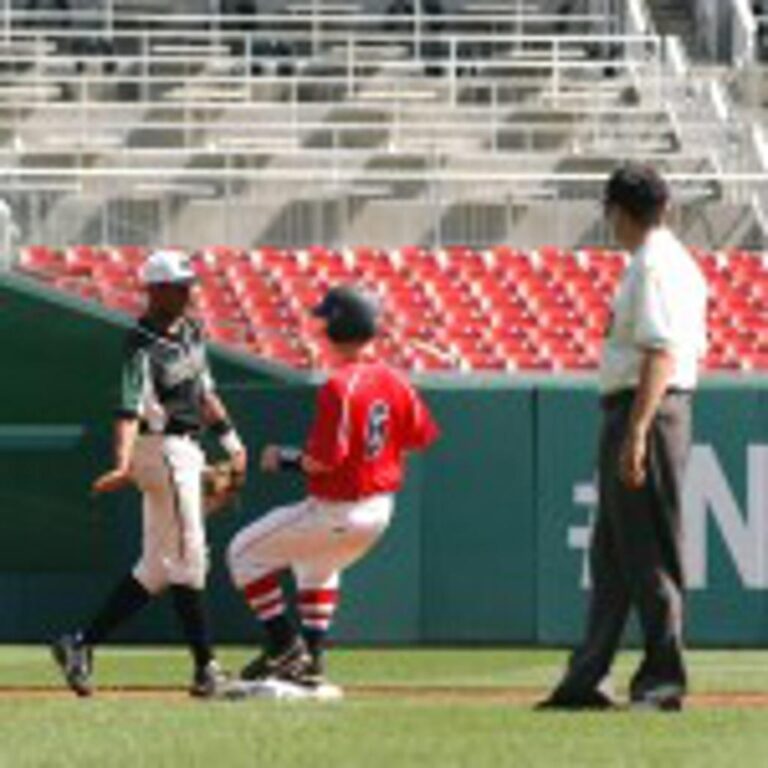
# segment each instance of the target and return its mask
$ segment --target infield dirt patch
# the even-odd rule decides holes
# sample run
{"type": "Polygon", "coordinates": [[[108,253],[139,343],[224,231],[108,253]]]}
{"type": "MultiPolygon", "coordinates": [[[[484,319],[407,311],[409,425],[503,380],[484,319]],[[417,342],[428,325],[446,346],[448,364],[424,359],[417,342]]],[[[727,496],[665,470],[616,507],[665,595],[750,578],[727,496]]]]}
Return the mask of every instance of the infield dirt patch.
{"type": "MultiPolygon", "coordinates": [[[[465,703],[530,706],[545,696],[546,691],[526,688],[507,688],[495,686],[385,685],[351,685],[344,688],[345,698],[354,700],[399,699],[406,701],[422,701],[426,703],[465,703]]],[[[199,705],[199,700],[191,699],[184,688],[140,686],[107,686],[96,690],[93,698],[119,701],[144,700],[173,701],[199,705]]],[[[768,692],[722,692],[692,693],[687,700],[687,706],[697,709],[723,708],[768,709],[768,692]]],[[[71,692],[60,687],[37,687],[6,686],[0,688],[0,701],[17,700],[63,700],[76,698],[71,692]]]]}

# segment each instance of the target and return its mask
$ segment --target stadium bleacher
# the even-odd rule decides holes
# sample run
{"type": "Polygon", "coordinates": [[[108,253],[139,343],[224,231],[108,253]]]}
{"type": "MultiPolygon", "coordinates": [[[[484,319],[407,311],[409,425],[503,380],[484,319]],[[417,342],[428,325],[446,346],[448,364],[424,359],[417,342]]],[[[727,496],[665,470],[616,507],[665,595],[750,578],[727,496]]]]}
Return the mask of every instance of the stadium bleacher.
{"type": "Polygon", "coordinates": [[[705,227],[692,215],[688,239],[703,245],[741,245],[755,223],[754,199],[736,184],[720,179],[745,168],[732,162],[733,150],[749,144],[752,134],[718,109],[717,93],[691,80],[671,46],[643,22],[640,0],[625,3],[578,2],[565,14],[554,1],[446,3],[441,20],[385,13],[387,3],[367,3],[351,13],[332,13],[332,2],[305,3],[305,12],[293,13],[294,4],[261,3],[258,18],[203,13],[204,3],[184,4],[185,13],[159,13],[157,3],[118,2],[105,29],[113,48],[84,58],[66,42],[82,38],[81,25],[60,25],[53,14],[40,16],[31,28],[23,14],[12,18],[6,46],[0,46],[0,66],[12,67],[16,76],[0,83],[0,134],[9,139],[0,149],[0,164],[12,171],[5,191],[25,242],[176,242],[192,248],[205,241],[243,245],[378,242],[383,245],[510,242],[533,249],[557,209],[557,225],[546,239],[562,246],[594,242],[599,220],[590,202],[599,181],[618,155],[651,161],[678,177],[698,215],[712,203],[705,227]],[[277,41],[291,48],[285,56],[262,46],[277,41]],[[279,71],[288,56],[291,72],[279,71]]]}
{"type": "MultiPolygon", "coordinates": [[[[204,249],[194,256],[199,279],[195,308],[211,339],[294,368],[324,368],[329,362],[328,351],[309,317],[309,310],[330,285],[352,280],[378,294],[384,307],[386,333],[376,352],[395,364],[416,371],[588,371],[596,368],[599,345],[609,318],[609,303],[627,259],[625,254],[597,248],[569,251],[546,246],[531,252],[502,246],[482,250],[460,247],[431,250],[415,247],[398,249],[350,248],[339,251],[320,247],[292,250],[265,247],[248,251],[224,246],[204,249]]],[[[709,370],[768,370],[768,256],[746,251],[711,252],[694,249],[694,253],[708,281],[711,293],[709,311],[710,345],[705,364],[709,370]]],[[[18,269],[57,288],[136,316],[142,309],[142,297],[136,274],[146,250],[135,247],[99,248],[81,245],[61,250],[38,246],[22,249],[18,269]]]]}
{"type": "Polygon", "coordinates": [[[153,0],[113,0],[106,16],[84,3],[71,19],[53,12],[5,14],[0,66],[9,76],[0,81],[0,164],[8,177],[4,196],[18,232],[18,269],[64,291],[135,316],[142,308],[135,272],[148,247],[172,242],[193,253],[201,278],[196,308],[212,339],[298,368],[323,368],[328,354],[305,312],[330,283],[359,279],[381,295],[388,316],[380,353],[408,370],[587,371],[594,369],[623,255],[591,246],[606,239],[597,195],[607,170],[622,158],[654,162],[672,179],[677,196],[675,227],[695,252],[711,286],[711,347],[706,363],[711,370],[768,370],[767,263],[760,250],[768,237],[768,197],[761,182],[746,177],[768,169],[768,148],[759,126],[742,119],[722,82],[694,71],[680,41],[658,35],[642,0],[562,3],[538,0],[446,2],[419,16],[410,2],[260,2],[258,15],[242,12],[250,3],[223,3],[216,14],[207,2],[188,2],[181,13],[153,0]],[[348,247],[361,242],[378,244],[375,248],[348,247]]]}

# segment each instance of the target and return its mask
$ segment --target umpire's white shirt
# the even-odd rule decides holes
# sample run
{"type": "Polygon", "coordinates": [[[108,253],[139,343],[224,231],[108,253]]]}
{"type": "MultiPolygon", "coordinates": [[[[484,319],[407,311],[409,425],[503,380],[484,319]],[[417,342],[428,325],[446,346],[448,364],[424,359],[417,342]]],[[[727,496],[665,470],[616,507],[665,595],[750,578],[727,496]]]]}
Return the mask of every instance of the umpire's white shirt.
{"type": "Polygon", "coordinates": [[[692,389],[697,385],[699,360],[706,351],[706,312],[707,292],[705,280],[691,255],[667,228],[657,228],[651,232],[643,245],[638,248],[623,276],[613,303],[611,324],[604,341],[599,372],[600,392],[606,394],[635,387],[639,381],[644,351],[651,349],[668,349],[674,357],[675,365],[669,387],[692,389]]]}

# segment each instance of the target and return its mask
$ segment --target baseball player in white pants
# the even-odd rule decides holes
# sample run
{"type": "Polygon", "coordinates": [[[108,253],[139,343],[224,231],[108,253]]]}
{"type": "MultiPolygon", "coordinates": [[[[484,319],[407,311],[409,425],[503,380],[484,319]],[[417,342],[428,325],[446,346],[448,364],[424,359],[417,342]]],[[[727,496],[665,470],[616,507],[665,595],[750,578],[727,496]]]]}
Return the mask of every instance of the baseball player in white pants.
{"type": "Polygon", "coordinates": [[[203,601],[207,562],[201,475],[206,460],[198,440],[204,428],[215,433],[239,474],[246,473],[246,452],[215,389],[208,365],[200,326],[186,315],[196,274],[184,256],[178,252],[160,251],[151,256],[141,272],[149,300],[147,312],[128,333],[123,370],[122,399],[115,425],[115,468],[95,480],[93,493],[105,493],[134,482],[143,495],[143,543],[141,556],[130,574],[123,579],[94,618],[81,630],[58,639],[51,648],[70,688],[82,697],[91,694],[92,649],[157,595],[170,587],[181,627],[192,654],[195,668],[190,693],[200,697],[214,696],[223,676],[215,660],[203,601]]]}
{"type": "Polygon", "coordinates": [[[274,678],[316,686],[322,681],[325,640],[338,603],[341,572],[367,553],[387,529],[393,511],[394,497],[403,480],[406,451],[426,448],[439,434],[425,404],[405,377],[382,363],[365,361],[362,354],[377,332],[377,312],[374,303],[351,287],[332,288],[316,311],[340,364],[318,394],[315,418],[305,450],[269,445],[262,454],[261,467],[264,471],[295,470],[307,476],[308,497],[297,504],[275,510],[238,533],[227,550],[232,580],[262,624],[266,635],[266,651],[243,669],[240,676],[248,681],[274,678]],[[285,572],[292,572],[297,584],[300,631],[289,617],[280,579],[285,572]]]}
{"type": "Polygon", "coordinates": [[[249,607],[266,626],[271,642],[267,655],[263,656],[241,676],[247,679],[275,674],[290,677],[293,673],[292,663],[296,660],[298,674],[318,678],[322,676],[322,649],[338,603],[341,572],[367,553],[387,529],[392,515],[394,498],[392,494],[381,494],[360,501],[336,502],[310,497],[296,504],[276,509],[239,532],[228,549],[228,562],[234,584],[242,592],[249,607]],[[285,617],[286,605],[279,577],[288,568],[294,573],[298,596],[298,607],[305,642],[312,655],[302,657],[304,647],[285,617]]]}

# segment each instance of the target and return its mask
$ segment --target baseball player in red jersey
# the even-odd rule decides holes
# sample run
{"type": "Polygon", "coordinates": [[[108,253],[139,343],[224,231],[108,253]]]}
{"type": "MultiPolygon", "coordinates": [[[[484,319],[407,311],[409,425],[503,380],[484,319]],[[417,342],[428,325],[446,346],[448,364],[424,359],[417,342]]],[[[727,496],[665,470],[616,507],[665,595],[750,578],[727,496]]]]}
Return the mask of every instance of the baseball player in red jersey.
{"type": "Polygon", "coordinates": [[[325,640],[338,603],[341,572],[367,553],[388,528],[396,493],[402,486],[406,453],[428,447],[438,436],[438,429],[423,401],[405,377],[381,362],[364,362],[362,353],[377,331],[377,308],[372,301],[352,287],[343,286],[331,289],[313,313],[322,320],[339,365],[318,393],[314,422],[304,449],[267,445],[260,460],[263,471],[295,470],[305,474],[309,496],[298,504],[276,509],[239,532],[229,546],[228,561],[233,582],[262,623],[267,638],[264,652],[241,671],[243,680],[279,679],[311,686],[322,683],[325,640]],[[300,629],[290,620],[279,576],[290,569],[296,581],[300,629]]]}

